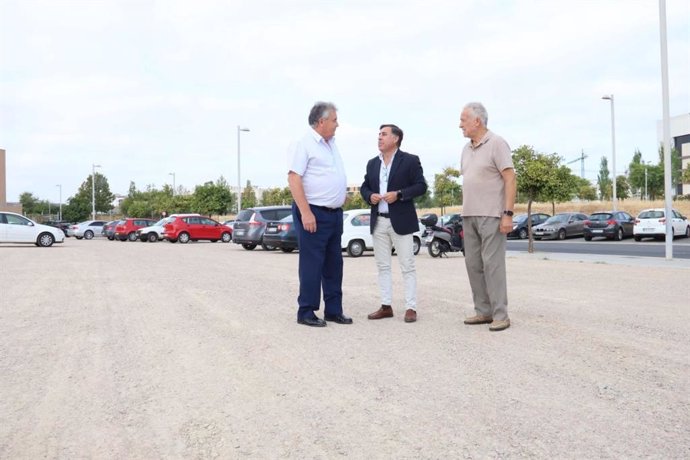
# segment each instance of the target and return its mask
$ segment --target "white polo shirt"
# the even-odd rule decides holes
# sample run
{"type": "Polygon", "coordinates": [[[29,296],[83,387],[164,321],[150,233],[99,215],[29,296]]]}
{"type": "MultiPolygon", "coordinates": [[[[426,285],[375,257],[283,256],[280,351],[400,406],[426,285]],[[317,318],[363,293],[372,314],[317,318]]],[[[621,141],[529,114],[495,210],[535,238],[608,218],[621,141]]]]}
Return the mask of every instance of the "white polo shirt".
{"type": "Polygon", "coordinates": [[[313,205],[335,208],[343,207],[346,197],[347,181],[342,160],[333,137],[328,143],[316,130],[311,129],[302,139],[291,146],[288,153],[288,170],[301,176],[307,202],[313,205]]]}

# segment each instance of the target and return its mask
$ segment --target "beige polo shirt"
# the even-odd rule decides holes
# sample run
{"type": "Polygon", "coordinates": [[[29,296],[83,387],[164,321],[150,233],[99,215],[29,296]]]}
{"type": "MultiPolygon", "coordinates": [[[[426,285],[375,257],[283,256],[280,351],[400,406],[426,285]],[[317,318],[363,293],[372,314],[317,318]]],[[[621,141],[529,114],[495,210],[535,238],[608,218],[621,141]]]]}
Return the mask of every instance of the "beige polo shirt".
{"type": "Polygon", "coordinates": [[[463,203],[462,216],[468,216],[501,217],[505,208],[505,186],[501,172],[508,168],[513,168],[512,155],[510,147],[504,139],[488,130],[477,146],[473,146],[471,141],[463,148],[461,159],[461,172],[463,179],[463,203]]]}

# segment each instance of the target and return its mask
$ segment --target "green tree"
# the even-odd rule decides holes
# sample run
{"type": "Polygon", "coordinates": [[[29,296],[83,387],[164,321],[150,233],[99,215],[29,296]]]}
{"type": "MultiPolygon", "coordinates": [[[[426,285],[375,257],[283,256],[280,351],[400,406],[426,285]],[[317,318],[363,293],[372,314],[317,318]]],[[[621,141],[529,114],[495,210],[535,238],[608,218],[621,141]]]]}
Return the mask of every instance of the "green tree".
{"type": "Polygon", "coordinates": [[[364,201],[364,199],[360,193],[355,193],[348,197],[343,207],[345,210],[356,209],[366,209],[370,207],[370,205],[364,201]]]}
{"type": "Polygon", "coordinates": [[[577,188],[576,195],[580,200],[588,201],[592,201],[597,199],[597,193],[596,189],[587,179],[576,177],[576,190],[577,188]]]}
{"type": "Polygon", "coordinates": [[[462,189],[457,180],[460,176],[460,172],[458,169],[451,167],[445,167],[441,174],[436,174],[434,180],[434,198],[435,204],[441,208],[441,214],[445,213],[445,206],[461,205],[462,201],[462,189]]]}
{"type": "MultiPolygon", "coordinates": [[[[88,219],[92,211],[92,183],[94,176],[90,174],[85,181],[80,186],[75,195],[68,200],[67,208],[63,207],[63,213],[69,221],[79,221],[88,219]]],[[[99,173],[95,173],[95,207],[96,213],[106,213],[112,210],[114,197],[110,190],[107,178],[99,173]]]]}
{"type": "Polygon", "coordinates": [[[419,209],[431,208],[434,204],[433,203],[432,190],[428,187],[426,191],[423,196],[420,196],[414,199],[416,207],[419,209]]]}
{"type": "Polygon", "coordinates": [[[617,199],[622,200],[626,200],[624,199],[630,198],[630,188],[627,176],[623,175],[618,175],[616,181],[616,189],[617,199]]]}
{"type": "Polygon", "coordinates": [[[276,187],[274,188],[270,188],[264,191],[262,195],[261,201],[262,205],[266,206],[273,205],[289,205],[292,201],[292,196],[289,187],[280,188],[276,187]]]}
{"type": "Polygon", "coordinates": [[[540,197],[543,201],[547,201],[552,203],[552,214],[555,214],[555,203],[570,201],[577,193],[580,184],[578,176],[573,175],[571,169],[564,165],[560,165],[561,159],[556,154],[546,155],[546,160],[551,166],[549,172],[551,175],[547,184],[541,192],[540,197]]]}
{"type": "MultiPolygon", "coordinates": [[[[671,154],[671,179],[672,187],[675,188],[682,183],[682,160],[680,152],[676,149],[672,147],[671,154]]],[[[658,150],[659,160],[659,164],[662,168],[663,172],[664,158],[664,148],[662,143],[658,150]]]]}
{"type": "Polygon", "coordinates": [[[200,186],[196,186],[192,200],[192,208],[201,214],[210,216],[226,214],[230,210],[232,203],[232,194],[228,185],[222,176],[214,183],[209,181],[200,186]]]}
{"type": "Polygon", "coordinates": [[[22,210],[25,215],[39,214],[42,207],[40,200],[36,197],[30,192],[22,192],[19,197],[19,201],[22,206],[22,210]]]}
{"type": "Polygon", "coordinates": [[[607,200],[611,199],[612,195],[612,181],[610,177],[610,173],[608,167],[608,163],[607,159],[604,155],[601,160],[599,173],[597,177],[597,183],[601,199],[603,200],[607,200]]]}
{"type": "Polygon", "coordinates": [[[244,209],[256,206],[257,202],[256,193],[250,181],[248,180],[245,187],[242,192],[241,208],[244,209]]]}
{"type": "Polygon", "coordinates": [[[522,145],[513,151],[513,161],[517,178],[517,188],[520,193],[527,201],[527,212],[529,217],[528,224],[528,252],[532,253],[534,251],[531,224],[531,213],[532,203],[541,196],[548,193],[549,188],[553,188],[552,182],[556,180],[556,175],[555,167],[557,158],[536,152],[531,146],[522,145]]]}

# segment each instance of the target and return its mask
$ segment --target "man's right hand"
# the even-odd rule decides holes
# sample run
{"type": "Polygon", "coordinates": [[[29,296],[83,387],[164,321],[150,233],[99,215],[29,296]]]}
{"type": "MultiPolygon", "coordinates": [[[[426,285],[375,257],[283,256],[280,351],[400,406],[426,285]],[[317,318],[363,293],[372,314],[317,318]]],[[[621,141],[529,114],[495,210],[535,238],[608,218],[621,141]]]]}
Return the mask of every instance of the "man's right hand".
{"type": "Polygon", "coordinates": [[[305,212],[301,212],[302,225],[305,230],[310,233],[315,233],[317,228],[316,221],[314,214],[310,210],[305,212]]]}
{"type": "Polygon", "coordinates": [[[372,205],[376,205],[377,204],[381,201],[382,197],[380,194],[374,193],[370,195],[370,201],[372,205]]]}

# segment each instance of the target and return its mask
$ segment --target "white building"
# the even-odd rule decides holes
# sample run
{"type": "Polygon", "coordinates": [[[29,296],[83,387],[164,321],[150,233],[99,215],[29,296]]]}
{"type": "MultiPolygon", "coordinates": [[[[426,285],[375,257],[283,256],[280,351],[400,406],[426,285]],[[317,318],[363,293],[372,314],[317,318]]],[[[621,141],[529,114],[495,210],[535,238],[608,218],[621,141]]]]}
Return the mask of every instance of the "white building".
{"type": "MultiPolygon", "coordinates": [[[[671,149],[675,149],[681,153],[681,161],[682,169],[685,170],[690,163],[690,114],[684,114],[670,118],[671,149]]],[[[690,183],[683,183],[673,192],[677,195],[690,195],[690,183]]],[[[657,121],[657,133],[659,145],[663,145],[663,121],[657,121]]]]}

